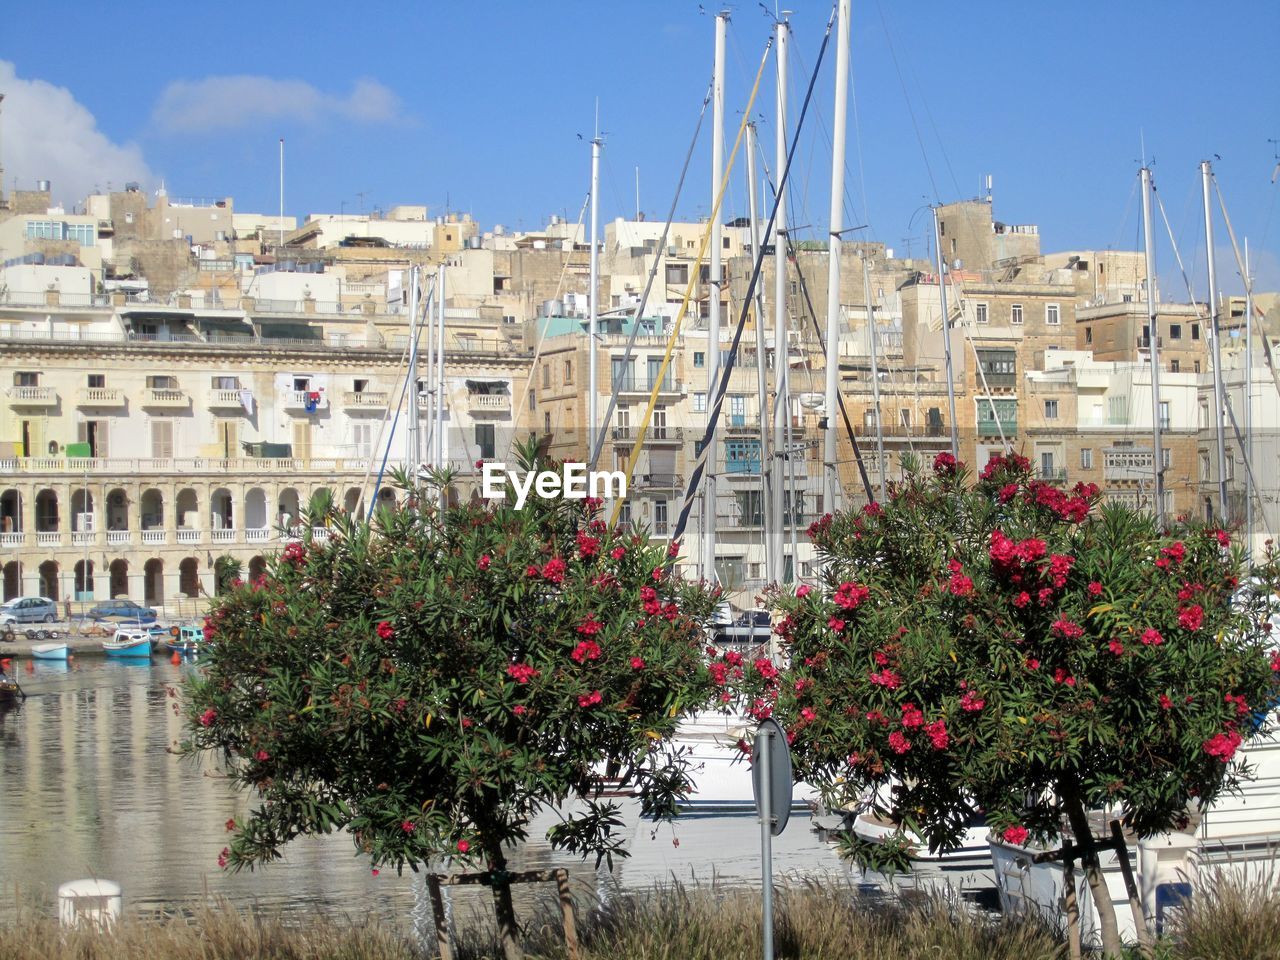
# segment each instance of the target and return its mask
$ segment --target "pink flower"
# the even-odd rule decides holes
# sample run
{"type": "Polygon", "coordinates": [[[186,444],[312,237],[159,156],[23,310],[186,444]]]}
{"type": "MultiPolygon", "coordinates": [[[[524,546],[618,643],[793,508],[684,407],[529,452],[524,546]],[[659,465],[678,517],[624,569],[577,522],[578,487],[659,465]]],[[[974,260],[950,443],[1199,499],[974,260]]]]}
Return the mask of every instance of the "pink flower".
{"type": "Polygon", "coordinates": [[[1185,630],[1192,631],[1199,629],[1203,622],[1203,608],[1198,604],[1183,608],[1179,613],[1179,623],[1185,630]]]}
{"type": "Polygon", "coordinates": [[[491,558],[487,553],[478,560],[477,566],[480,571],[483,572],[488,570],[492,562],[491,558]]]}
{"type": "Polygon", "coordinates": [[[1204,741],[1203,746],[1204,751],[1209,755],[1227,763],[1232,757],[1242,741],[1242,737],[1234,730],[1229,730],[1204,741]]]}
{"type": "Polygon", "coordinates": [[[869,595],[870,591],[867,587],[850,582],[842,582],[831,598],[836,605],[848,610],[856,609],[869,595]]]}
{"type": "Polygon", "coordinates": [[[807,723],[811,723],[815,720],[817,716],[816,712],[810,707],[806,706],[800,710],[800,718],[807,723]]]}
{"type": "Polygon", "coordinates": [[[1118,657],[1122,655],[1124,651],[1124,647],[1122,643],[1119,639],[1114,638],[1109,641],[1108,647],[1111,653],[1118,657]]]}
{"type": "Polygon", "coordinates": [[[402,831],[407,834],[412,834],[416,829],[416,825],[412,822],[407,820],[402,822],[401,827],[402,831]]]}
{"type": "Polygon", "coordinates": [[[571,658],[578,663],[582,663],[587,660],[594,660],[599,659],[601,652],[600,646],[593,640],[584,640],[577,645],[571,654],[571,658]]]}
{"type": "Polygon", "coordinates": [[[933,748],[938,751],[945,750],[949,744],[949,735],[945,727],[945,723],[941,718],[924,726],[924,731],[929,737],[933,748]]]}
{"type": "Polygon", "coordinates": [[[1002,833],[1002,839],[1009,844],[1022,845],[1026,843],[1029,833],[1025,827],[1017,825],[1005,829],[1002,833]]]}
{"type": "Polygon", "coordinates": [[[599,690],[593,690],[591,693],[578,696],[577,701],[580,708],[589,708],[602,702],[602,696],[599,690]]]}
{"type": "Polygon", "coordinates": [[[1096,581],[1093,581],[1088,584],[1088,592],[1093,596],[1097,596],[1101,595],[1103,591],[1103,587],[1101,583],[1096,581]]]}
{"type": "Polygon", "coordinates": [[[909,703],[901,706],[901,723],[904,728],[909,729],[920,727],[924,725],[924,719],[922,711],[914,703],[909,703]]]}
{"type": "Polygon", "coordinates": [[[265,750],[258,750],[255,755],[255,760],[259,762],[266,762],[270,760],[270,754],[265,750]]]}
{"type": "Polygon", "coordinates": [[[1148,628],[1141,634],[1141,642],[1145,645],[1153,646],[1154,645],[1159,645],[1163,643],[1163,638],[1161,634],[1153,628],[1148,628]]]}
{"type": "Polygon", "coordinates": [[[468,841],[464,839],[457,842],[456,846],[458,853],[465,855],[470,851],[470,845],[468,841]]]}
{"type": "Polygon", "coordinates": [[[969,712],[977,712],[982,710],[985,705],[985,700],[977,696],[971,691],[967,691],[961,696],[960,705],[963,710],[969,712]]]}
{"type": "Polygon", "coordinates": [[[229,859],[229,848],[223,847],[217,859],[217,865],[224,870],[227,867],[229,859]]]}
{"type": "Polygon", "coordinates": [[[539,671],[531,665],[524,663],[516,663],[508,666],[506,671],[508,675],[522,685],[526,684],[533,678],[539,675],[539,671]]]}
{"type": "Polygon", "coordinates": [[[806,584],[802,584],[796,588],[796,594],[797,598],[802,598],[808,595],[811,591],[811,587],[806,584]]]}
{"type": "Polygon", "coordinates": [[[901,677],[894,672],[886,668],[882,671],[869,674],[869,679],[871,683],[883,686],[889,689],[896,689],[901,683],[901,677]]]}
{"type": "Polygon", "coordinates": [[[202,726],[208,727],[217,719],[217,711],[211,708],[208,709],[200,716],[199,721],[202,726]]]}
{"type": "Polygon", "coordinates": [[[630,665],[635,670],[641,670],[645,668],[645,661],[640,656],[634,656],[630,658],[630,665]]]}
{"type": "Polygon", "coordinates": [[[512,707],[513,714],[517,716],[521,716],[525,714],[527,709],[525,705],[519,704],[512,707]]]}
{"type": "Polygon", "coordinates": [[[905,754],[910,748],[910,743],[904,735],[898,731],[893,731],[888,738],[890,748],[897,754],[905,754]]]}
{"type": "Polygon", "coordinates": [[[1162,693],[1158,698],[1158,702],[1161,709],[1168,710],[1172,708],[1172,700],[1167,695],[1162,693]]]}
{"type": "Polygon", "coordinates": [[[593,614],[588,613],[582,623],[578,625],[576,629],[579,634],[586,636],[593,636],[599,634],[604,625],[599,621],[595,620],[593,614]]]}
{"type": "Polygon", "coordinates": [[[552,583],[558,584],[562,582],[564,578],[567,566],[564,560],[558,557],[554,557],[543,566],[541,572],[542,577],[552,583]]]}
{"type": "Polygon", "coordinates": [[[626,547],[618,546],[611,551],[611,556],[613,560],[620,561],[626,556],[626,547]]]}
{"type": "Polygon", "coordinates": [[[830,629],[837,633],[842,632],[846,625],[846,621],[833,616],[829,618],[828,625],[830,629]]]}

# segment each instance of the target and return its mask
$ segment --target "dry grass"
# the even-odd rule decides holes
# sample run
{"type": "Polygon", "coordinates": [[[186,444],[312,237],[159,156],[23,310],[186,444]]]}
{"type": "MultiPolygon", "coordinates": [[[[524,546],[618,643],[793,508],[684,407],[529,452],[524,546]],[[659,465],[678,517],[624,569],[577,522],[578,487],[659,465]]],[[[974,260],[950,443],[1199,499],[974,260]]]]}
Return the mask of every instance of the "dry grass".
{"type": "Polygon", "coordinates": [[[1269,868],[1245,881],[1239,872],[1219,868],[1204,872],[1197,878],[1195,894],[1188,903],[1172,913],[1172,956],[1189,960],[1280,960],[1280,872],[1274,859],[1269,868]]]}

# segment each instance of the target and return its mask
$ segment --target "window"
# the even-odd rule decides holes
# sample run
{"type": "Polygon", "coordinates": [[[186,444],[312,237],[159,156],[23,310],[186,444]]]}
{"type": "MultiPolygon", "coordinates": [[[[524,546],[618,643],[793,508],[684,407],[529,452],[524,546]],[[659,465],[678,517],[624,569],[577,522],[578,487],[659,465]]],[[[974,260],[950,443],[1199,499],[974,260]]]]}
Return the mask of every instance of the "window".
{"type": "Polygon", "coordinates": [[[754,474],[760,472],[761,462],[760,444],[758,440],[733,439],[726,441],[726,473],[754,474]]]}
{"type": "Polygon", "coordinates": [[[550,412],[544,412],[544,434],[549,435],[551,434],[551,416],[550,412]]]}
{"type": "Polygon", "coordinates": [[[1055,399],[1044,400],[1045,416],[1045,420],[1057,420],[1059,413],[1059,401],[1055,399]]]}
{"type": "Polygon", "coordinates": [[[666,283],[670,285],[687,285],[688,281],[688,264],[683,263],[673,264],[669,263],[666,267],[666,283]]]}
{"type": "Polygon", "coordinates": [[[668,502],[664,499],[653,500],[653,533],[658,536],[666,536],[668,532],[668,502]]]}
{"type": "Polygon", "coordinates": [[[706,412],[707,406],[707,395],[703,392],[693,393],[693,412],[706,412]]]}
{"type": "Polygon", "coordinates": [[[1195,359],[1194,364],[1194,374],[1201,374],[1201,361],[1195,359]]]}
{"type": "Polygon", "coordinates": [[[1161,400],[1159,406],[1159,411],[1160,429],[1166,431],[1170,429],[1170,402],[1161,400]]]}
{"type": "MultiPolygon", "coordinates": [[[[176,377],[169,375],[155,375],[146,377],[146,385],[148,389],[157,390],[174,390],[178,389],[178,385],[176,377]]],[[[308,389],[308,387],[294,387],[303,390],[308,389]]],[[[299,381],[295,380],[295,384],[299,381]]]]}
{"type": "Polygon", "coordinates": [[[1085,333],[1085,344],[1092,344],[1093,342],[1092,327],[1086,327],[1084,331],[1085,333]]]}
{"type": "Polygon", "coordinates": [[[550,377],[550,364],[544,363],[542,367],[542,385],[543,389],[548,389],[550,385],[549,383],[550,377]]]}
{"type": "Polygon", "coordinates": [[[1191,323],[1191,338],[1194,342],[1200,340],[1200,327],[1199,323],[1191,323]]]}
{"type": "Polygon", "coordinates": [[[1128,303],[1133,301],[1133,295],[1128,293],[1122,295],[1121,301],[1124,303],[1128,303]]]}
{"type": "Polygon", "coordinates": [[[536,395],[534,389],[530,388],[528,391],[527,404],[527,408],[530,412],[536,409],[536,395]]]}
{"type": "Polygon", "coordinates": [[[695,368],[705,368],[706,356],[705,352],[699,351],[695,351],[693,355],[693,364],[695,368]]]}
{"type": "MultiPolygon", "coordinates": [[[[295,376],[293,379],[293,391],[298,392],[309,392],[311,389],[311,378],[303,376],[295,376]]],[[[176,387],[176,383],[172,386],[176,387]]]]}
{"type": "Polygon", "coordinates": [[[655,439],[667,439],[667,416],[665,408],[655,408],[652,417],[652,437],[655,439]]]}
{"type": "Polygon", "coordinates": [[[730,395],[729,400],[729,420],[728,422],[730,426],[744,426],[746,421],[746,395],[730,395]]]}
{"type": "MultiPolygon", "coordinates": [[[[358,394],[363,393],[367,390],[369,382],[367,379],[353,379],[353,392],[358,394]]],[[[215,388],[226,389],[232,389],[229,387],[221,387],[215,381],[215,388]]],[[[232,378],[213,378],[217,381],[232,378]]]]}
{"type": "Polygon", "coordinates": [[[224,458],[229,459],[237,457],[239,449],[238,439],[239,429],[239,421],[231,419],[217,419],[215,423],[215,436],[218,449],[218,455],[224,458]]]}
{"type": "Polygon", "coordinates": [[[570,386],[573,382],[573,369],[571,360],[565,360],[563,364],[563,383],[570,386]]]}
{"type": "Polygon", "coordinates": [[[625,361],[620,358],[611,358],[611,375],[615,388],[622,390],[635,390],[636,386],[632,361],[625,361]]]}
{"type": "Polygon", "coordinates": [[[1046,451],[1041,453],[1041,461],[1040,470],[1042,479],[1052,479],[1055,473],[1054,464],[1054,453],[1046,451]]]}
{"type": "Polygon", "coordinates": [[[34,387],[39,385],[39,373],[35,372],[14,372],[14,386],[23,387],[34,387]]]}
{"type": "Polygon", "coordinates": [[[1172,465],[1171,453],[1171,449],[1167,447],[1162,447],[1161,452],[1162,467],[1166,470],[1170,469],[1172,465]]]}
{"type": "Polygon", "coordinates": [[[911,410],[904,408],[899,410],[899,418],[901,426],[906,429],[910,429],[911,425],[911,410]]]}
{"type": "Polygon", "coordinates": [[[374,436],[374,424],[365,422],[351,424],[352,434],[352,447],[354,456],[358,458],[367,458],[371,456],[374,436]]]}
{"type": "Polygon", "coordinates": [[[629,528],[632,522],[632,511],[630,501],[623,501],[620,507],[618,517],[618,522],[621,528],[629,528]]]}
{"type": "Polygon", "coordinates": [[[1180,372],[1180,361],[1176,359],[1170,361],[1170,372],[1175,373],[1180,372]]]}
{"type": "Polygon", "coordinates": [[[988,387],[998,386],[1011,387],[1016,385],[1016,352],[1012,350],[1004,350],[978,349],[977,357],[981,374],[979,383],[985,378],[988,387]]]}
{"type": "Polygon", "coordinates": [[[495,457],[495,425],[490,423],[475,424],[475,438],[479,459],[490,460],[495,457]]]}
{"type": "Polygon", "coordinates": [[[174,442],[173,438],[174,432],[174,425],[172,420],[151,420],[151,455],[153,459],[167,459],[173,457],[174,442]]]}
{"type": "Polygon", "coordinates": [[[1093,468],[1093,450],[1090,448],[1082,448],[1080,451],[1080,466],[1082,470],[1089,470],[1093,468]]]}
{"type": "Polygon", "coordinates": [[[105,374],[89,374],[87,385],[90,388],[105,388],[105,374]]]}
{"type": "Polygon", "coordinates": [[[1171,340],[1180,340],[1182,337],[1182,328],[1181,324],[1171,324],[1169,328],[1170,333],[1169,334],[1171,340]]]}
{"type": "Polygon", "coordinates": [[[1011,304],[1011,316],[1010,321],[1012,325],[1022,325],[1024,321],[1023,316],[1023,305],[1019,303],[1011,304]]]}
{"type": "Polygon", "coordinates": [[[1047,325],[1061,325],[1060,305],[1056,304],[1047,304],[1045,308],[1045,321],[1047,325]]]}
{"type": "MultiPolygon", "coordinates": [[[[219,390],[240,390],[240,383],[238,377],[232,376],[213,376],[211,384],[212,389],[219,390]]],[[[358,385],[368,381],[356,381],[356,393],[363,389],[358,385]]]]}
{"type": "Polygon", "coordinates": [[[752,490],[736,491],[735,496],[739,526],[762,526],[764,513],[763,492],[757,488],[752,490]]]}
{"type": "Polygon", "coordinates": [[[975,319],[977,324],[987,324],[989,321],[989,309],[988,304],[984,302],[975,304],[975,319]]]}
{"type": "Polygon", "coordinates": [[[722,239],[722,247],[727,250],[731,248],[731,238],[725,235],[722,239]]]}

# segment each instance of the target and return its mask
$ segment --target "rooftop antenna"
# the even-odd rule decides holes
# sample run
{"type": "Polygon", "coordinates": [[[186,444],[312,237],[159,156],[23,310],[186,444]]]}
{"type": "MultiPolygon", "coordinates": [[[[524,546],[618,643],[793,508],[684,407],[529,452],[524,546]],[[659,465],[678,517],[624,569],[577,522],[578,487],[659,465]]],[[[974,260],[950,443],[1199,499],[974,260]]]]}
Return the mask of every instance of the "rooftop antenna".
{"type": "Polygon", "coordinates": [[[993,179],[992,175],[988,174],[985,177],[986,202],[990,205],[993,203],[993,179]]]}

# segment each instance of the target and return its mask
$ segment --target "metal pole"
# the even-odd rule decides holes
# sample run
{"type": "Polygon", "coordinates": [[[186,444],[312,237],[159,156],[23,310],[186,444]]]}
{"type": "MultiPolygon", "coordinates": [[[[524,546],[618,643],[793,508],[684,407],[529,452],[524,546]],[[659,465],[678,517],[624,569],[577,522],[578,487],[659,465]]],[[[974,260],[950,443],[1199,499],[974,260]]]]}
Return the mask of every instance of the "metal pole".
{"type": "Polygon", "coordinates": [[[418,467],[421,457],[421,450],[419,438],[418,377],[418,314],[419,266],[413,265],[410,272],[410,337],[408,371],[410,404],[407,413],[407,443],[406,468],[416,483],[418,467]]]}
{"type": "MultiPolygon", "coordinates": [[[[426,409],[425,413],[426,431],[424,447],[424,459],[430,459],[434,450],[435,436],[434,428],[435,418],[434,376],[436,343],[434,318],[435,312],[435,283],[429,285],[423,306],[423,318],[426,323],[428,337],[427,350],[428,388],[425,392],[426,400],[426,409]]],[[[418,389],[415,382],[411,388],[418,389]]]]}
{"type": "Polygon", "coordinates": [[[283,247],[284,239],[284,138],[279,138],[279,220],[278,224],[279,240],[279,246],[283,247]]]}
{"type": "Polygon", "coordinates": [[[596,442],[598,426],[597,366],[598,280],[598,215],[599,165],[601,141],[598,132],[591,142],[591,170],[590,255],[588,350],[588,415],[587,444],[588,457],[596,442]]]}
{"type": "Polygon", "coordinates": [[[837,429],[840,340],[840,271],[841,235],[843,231],[843,209],[848,85],[850,0],[840,0],[838,5],[835,103],[829,224],[829,264],[826,327],[825,391],[824,476],[828,512],[839,509],[840,487],[837,464],[837,429]]]}
{"type": "Polygon", "coordinates": [[[1212,173],[1209,161],[1202,161],[1201,167],[1208,281],[1210,335],[1212,339],[1212,352],[1215,426],[1217,453],[1219,507],[1222,524],[1228,523],[1224,419],[1223,374],[1221,364],[1221,355],[1215,255],[1210,194],[1212,173]]]}
{"type": "Polygon", "coordinates": [[[1150,168],[1142,167],[1141,173],[1142,201],[1148,324],[1150,339],[1150,356],[1153,422],[1154,513],[1158,527],[1163,527],[1164,490],[1163,469],[1163,455],[1161,435],[1159,378],[1160,368],[1157,320],[1155,256],[1153,242],[1151,199],[1152,182],[1150,168]]]}
{"type": "Polygon", "coordinates": [[[762,916],[763,959],[768,960],[774,959],[773,926],[772,856],[771,846],[773,815],[771,808],[771,753],[772,729],[766,725],[758,730],[756,740],[759,752],[756,761],[761,765],[760,780],[762,787],[759,792],[761,835],[762,916]]]}
{"type": "Polygon", "coordinates": [[[884,450],[878,364],[878,339],[872,297],[869,262],[863,250],[862,260],[864,283],[864,294],[867,306],[867,327],[870,345],[872,384],[879,476],[879,484],[880,498],[882,502],[887,501],[886,486],[886,475],[887,469],[884,450]]]}
{"type": "MultiPolygon", "coordinates": [[[[771,512],[773,477],[767,410],[766,337],[764,327],[765,319],[763,299],[763,284],[756,284],[755,320],[757,383],[760,407],[759,418],[761,453],[762,526],[765,545],[765,583],[777,582],[778,576],[769,547],[773,533],[774,519],[771,512]]],[[[753,258],[761,257],[760,245],[761,241],[757,207],[755,158],[756,146],[756,128],[753,122],[747,125],[747,154],[746,161],[751,238],[753,258]]]]}
{"type": "Polygon", "coordinates": [[[958,429],[956,415],[954,376],[952,358],[950,326],[946,292],[945,264],[942,246],[937,207],[931,207],[934,225],[934,233],[942,322],[946,376],[950,423],[951,454],[959,459],[958,429]]]}
{"type": "MultiPolygon", "coordinates": [[[[722,274],[722,234],[720,216],[716,216],[711,225],[708,297],[709,303],[707,374],[708,413],[718,385],[720,369],[721,286],[722,274]]],[[[729,13],[724,10],[716,15],[714,72],[713,77],[712,171],[711,186],[713,202],[718,193],[723,173],[725,44],[729,13]]],[[[717,428],[711,434],[704,481],[706,501],[702,547],[704,574],[709,583],[715,584],[717,580],[715,557],[718,496],[717,470],[719,453],[717,428]]]]}
{"type": "Polygon", "coordinates": [[[435,462],[438,469],[443,467],[447,448],[444,435],[444,415],[447,399],[445,392],[445,314],[446,292],[446,265],[442,262],[439,267],[437,286],[438,290],[437,307],[437,358],[435,392],[435,462]]]}
{"type": "MultiPolygon", "coordinates": [[[[786,432],[789,425],[787,396],[789,367],[787,331],[787,283],[785,186],[779,185],[776,200],[776,218],[774,266],[775,276],[773,451],[774,467],[771,511],[774,519],[773,536],[769,543],[772,567],[779,583],[787,583],[783,546],[785,505],[784,494],[784,457],[789,456],[786,432]]],[[[777,41],[776,56],[777,82],[775,140],[775,165],[779,172],[785,169],[788,139],[786,118],[788,45],[790,30],[786,19],[777,22],[775,29],[777,41]]],[[[792,515],[789,525],[794,529],[795,519],[792,515]]]]}
{"type": "MultiPolygon", "coordinates": [[[[1252,409],[1253,391],[1252,373],[1253,365],[1252,321],[1253,314],[1252,279],[1250,275],[1248,241],[1247,236],[1244,241],[1244,271],[1246,320],[1245,377],[1245,399],[1244,426],[1246,450],[1246,464],[1253,465],[1252,409]]],[[[1253,542],[1254,504],[1253,500],[1256,490],[1249,490],[1246,499],[1246,557],[1251,570],[1253,565],[1254,546],[1253,542]]],[[[1249,486],[1252,487],[1252,469],[1248,477],[1249,486]]]]}

